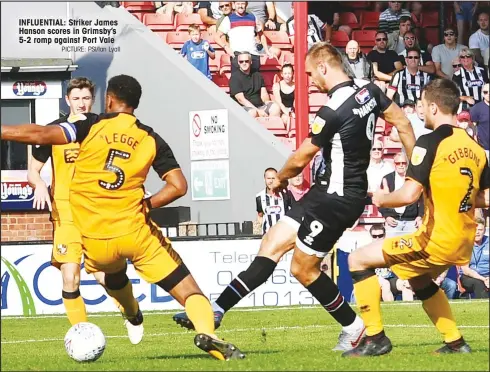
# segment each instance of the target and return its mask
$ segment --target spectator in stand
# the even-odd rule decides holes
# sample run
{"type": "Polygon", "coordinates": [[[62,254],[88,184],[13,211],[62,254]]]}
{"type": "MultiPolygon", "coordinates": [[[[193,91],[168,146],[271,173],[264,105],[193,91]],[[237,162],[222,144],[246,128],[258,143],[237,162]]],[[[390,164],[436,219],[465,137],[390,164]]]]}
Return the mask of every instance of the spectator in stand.
{"type": "Polygon", "coordinates": [[[465,47],[460,52],[459,56],[462,67],[453,75],[452,80],[456,83],[460,90],[460,99],[462,103],[462,110],[468,110],[477,103],[483,100],[483,94],[482,96],[483,86],[489,81],[488,76],[484,68],[475,66],[474,61],[474,55],[472,51],[465,47]]]}
{"type": "Polygon", "coordinates": [[[350,38],[352,33],[352,29],[350,26],[346,25],[341,25],[340,22],[340,14],[337,12],[336,11],[333,15],[333,19],[332,30],[335,31],[342,31],[346,33],[349,37],[350,38]]]}
{"type": "Polygon", "coordinates": [[[376,35],[376,48],[368,53],[367,58],[373,63],[373,71],[375,79],[374,83],[379,86],[382,91],[386,91],[386,86],[391,80],[395,72],[403,69],[403,66],[399,59],[399,57],[396,52],[387,49],[387,34],[379,30],[376,35]]]}
{"type": "Polygon", "coordinates": [[[393,50],[398,54],[402,53],[405,48],[404,37],[407,32],[411,31],[412,25],[412,21],[410,16],[404,16],[399,19],[399,26],[398,30],[392,33],[388,34],[388,49],[393,50]]]}
{"type": "Polygon", "coordinates": [[[472,123],[471,116],[470,112],[466,111],[461,111],[457,116],[457,126],[465,130],[468,134],[469,135],[477,141],[477,131],[475,125],[472,123]]]}
{"type": "MultiPolygon", "coordinates": [[[[415,108],[415,112],[411,114],[406,114],[406,115],[410,122],[412,126],[414,133],[416,139],[425,134],[432,132],[433,131],[425,127],[423,107],[421,99],[418,99],[415,108]]],[[[390,140],[396,142],[400,142],[400,141],[396,127],[393,127],[389,136],[390,140]]],[[[404,101],[404,106],[408,102],[404,101]]]]}
{"type": "Polygon", "coordinates": [[[367,169],[368,187],[368,193],[371,194],[378,190],[382,182],[382,179],[387,175],[393,172],[394,170],[392,163],[383,160],[383,152],[384,148],[383,143],[379,140],[374,140],[371,151],[370,163],[367,169]]]}
{"type": "Polygon", "coordinates": [[[407,49],[413,48],[417,48],[420,50],[419,69],[420,71],[425,72],[429,74],[434,74],[436,70],[430,54],[420,49],[420,45],[416,36],[414,32],[410,31],[405,33],[403,38],[404,42],[404,47],[403,51],[399,55],[404,58],[401,58],[402,65],[406,66],[406,61],[404,57],[408,56],[407,55],[407,49]]]}
{"type": "Polygon", "coordinates": [[[435,65],[436,71],[436,75],[440,77],[445,78],[451,79],[453,75],[452,61],[459,56],[459,54],[463,48],[467,48],[463,45],[456,43],[456,32],[454,28],[450,26],[446,26],[444,32],[444,43],[438,45],[433,48],[432,53],[432,59],[435,65]]]}
{"type": "Polygon", "coordinates": [[[190,39],[184,43],[180,53],[183,57],[187,57],[187,59],[193,66],[204,74],[208,79],[212,79],[212,77],[209,66],[209,58],[215,59],[215,51],[208,41],[201,38],[201,31],[199,26],[195,24],[191,24],[188,28],[190,39]]]}
{"type": "Polygon", "coordinates": [[[416,105],[414,101],[410,99],[405,99],[405,100],[401,106],[402,110],[407,117],[415,113],[415,107],[416,105]]]}
{"type": "MultiPolygon", "coordinates": [[[[329,40],[331,35],[331,26],[321,21],[319,17],[314,14],[308,14],[308,31],[307,36],[308,48],[311,48],[312,45],[318,42],[325,40],[329,40]]],[[[294,37],[295,33],[294,28],[294,14],[285,22],[285,30],[291,38],[291,41],[294,45],[294,37]]]]}
{"type": "Polygon", "coordinates": [[[406,9],[402,9],[402,1],[389,1],[388,4],[388,8],[380,14],[379,21],[379,31],[384,31],[387,35],[391,34],[395,32],[399,29],[399,21],[401,17],[406,17],[411,18],[410,12],[406,9]]]}
{"type": "Polygon", "coordinates": [[[489,15],[488,11],[484,11],[479,14],[478,18],[478,22],[479,28],[476,32],[471,35],[469,39],[469,47],[475,55],[475,59],[478,64],[483,67],[485,64],[483,57],[490,44],[489,37],[489,15]]]}
{"type": "Polygon", "coordinates": [[[278,18],[274,2],[270,1],[250,1],[247,6],[247,12],[254,14],[257,20],[259,25],[262,30],[279,30],[282,23],[285,21],[279,18],[278,18]]]}
{"type": "Polygon", "coordinates": [[[290,179],[289,182],[288,189],[291,193],[296,201],[298,201],[309,191],[310,187],[308,183],[304,178],[303,173],[299,173],[296,177],[290,179]]]}
{"type": "Polygon", "coordinates": [[[488,83],[484,85],[482,90],[483,100],[472,107],[470,112],[471,114],[471,119],[476,125],[478,142],[480,143],[485,150],[488,158],[489,158],[490,142],[490,100],[490,96],[489,89],[490,85],[488,83]]]}
{"type": "Polygon", "coordinates": [[[485,220],[481,218],[476,218],[476,223],[477,225],[474,246],[469,265],[463,266],[461,268],[462,274],[460,279],[462,287],[467,291],[475,293],[475,298],[488,298],[489,282],[489,237],[485,235],[485,220]]]}
{"type": "Polygon", "coordinates": [[[451,278],[447,277],[448,269],[438,276],[434,281],[445,293],[448,299],[450,300],[455,298],[455,296],[457,289],[457,283],[453,280],[451,278]]]}
{"type": "Polygon", "coordinates": [[[281,75],[282,79],[278,82],[273,85],[273,90],[274,100],[281,110],[281,117],[284,123],[287,124],[290,122],[290,118],[294,112],[295,87],[294,76],[294,69],[292,65],[286,62],[281,68],[281,75]]]}
{"type": "Polygon", "coordinates": [[[232,71],[230,81],[230,96],[234,99],[253,117],[280,117],[280,108],[276,103],[272,102],[266,89],[264,80],[260,72],[256,71],[252,73],[251,68],[252,58],[250,52],[240,52],[237,57],[239,67],[239,71],[232,71]]]}
{"type": "Polygon", "coordinates": [[[420,98],[422,89],[430,80],[430,75],[425,72],[420,71],[419,67],[420,51],[415,48],[407,49],[407,55],[405,58],[407,66],[402,70],[396,72],[393,76],[388,88],[387,97],[391,99],[395,98],[394,100],[400,107],[407,98],[414,102],[420,98]]]}
{"type": "Polygon", "coordinates": [[[357,41],[351,39],[346,46],[346,52],[341,52],[345,68],[349,76],[353,78],[367,80],[371,81],[373,78],[373,71],[372,64],[361,50],[357,41]]]}
{"type": "Polygon", "coordinates": [[[198,13],[203,23],[208,27],[216,25],[218,20],[223,16],[223,9],[225,4],[229,8],[231,13],[231,2],[204,1],[200,1],[198,7],[198,13]]]}
{"type": "MultiPolygon", "coordinates": [[[[220,2],[219,5],[219,9],[222,13],[222,16],[217,20],[216,25],[216,30],[219,28],[223,20],[231,14],[233,10],[233,6],[231,2],[220,2]]],[[[227,35],[223,35],[224,40],[228,42],[228,37],[227,35]]]]}
{"type": "Polygon", "coordinates": [[[215,36],[216,43],[222,47],[232,58],[232,72],[239,70],[237,59],[238,52],[248,52],[252,57],[252,71],[259,71],[260,67],[260,54],[265,53],[269,58],[278,57],[281,51],[276,48],[270,48],[267,44],[266,39],[254,15],[246,12],[247,2],[234,2],[235,12],[224,18],[219,27],[215,36]],[[260,38],[262,47],[261,51],[258,50],[255,36],[256,34],[260,38]],[[228,41],[225,41],[224,35],[228,35],[228,41]]]}
{"type": "Polygon", "coordinates": [[[422,28],[423,7],[422,2],[418,1],[411,1],[410,3],[410,7],[411,17],[413,25],[413,30],[417,35],[417,37],[419,37],[419,33],[422,28]]]}
{"type": "MultiPolygon", "coordinates": [[[[424,213],[423,202],[423,197],[421,196],[418,201],[410,205],[396,208],[379,208],[380,212],[385,219],[387,233],[388,237],[391,237],[408,233],[413,232],[421,225],[422,217],[424,213]]],[[[401,151],[394,156],[395,171],[385,176],[382,181],[381,186],[384,189],[392,192],[401,188],[405,181],[408,163],[406,155],[401,151]]]]}
{"type": "Polygon", "coordinates": [[[272,184],[275,179],[277,174],[277,170],[273,168],[267,168],[264,173],[265,188],[256,195],[256,209],[258,216],[258,220],[262,227],[262,233],[265,234],[272,226],[276,224],[295,203],[295,200],[289,189],[278,193],[274,193],[271,188],[272,184]]]}
{"type": "Polygon", "coordinates": [[[309,14],[318,16],[321,22],[325,24],[325,41],[330,43],[332,31],[342,31],[349,35],[351,34],[352,30],[349,26],[345,25],[339,25],[340,17],[338,12],[343,10],[342,2],[334,1],[308,1],[308,10],[309,14]]]}
{"type": "Polygon", "coordinates": [[[468,34],[471,27],[472,19],[474,14],[476,10],[476,6],[477,2],[473,1],[454,1],[454,11],[456,16],[458,35],[457,43],[464,44],[468,38],[468,34]]]}
{"type": "Polygon", "coordinates": [[[165,14],[169,14],[171,15],[180,13],[185,14],[191,14],[195,12],[195,7],[199,2],[155,2],[156,13],[165,14]]]}

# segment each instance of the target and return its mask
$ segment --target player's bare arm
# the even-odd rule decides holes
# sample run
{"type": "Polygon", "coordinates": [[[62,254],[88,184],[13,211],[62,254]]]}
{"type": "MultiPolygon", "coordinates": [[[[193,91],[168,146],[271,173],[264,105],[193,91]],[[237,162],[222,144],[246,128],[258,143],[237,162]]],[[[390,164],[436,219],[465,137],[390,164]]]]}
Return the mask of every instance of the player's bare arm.
{"type": "Polygon", "coordinates": [[[477,195],[475,205],[476,203],[476,208],[489,208],[490,206],[490,189],[486,189],[484,190],[480,190],[477,195]]]}
{"type": "Polygon", "coordinates": [[[32,157],[28,169],[28,176],[27,174],[29,184],[34,188],[34,198],[33,205],[34,209],[43,210],[45,207],[46,204],[51,212],[52,211],[51,200],[47,185],[42,179],[40,175],[41,170],[45,163],[39,161],[32,157]]]}
{"type": "Polygon", "coordinates": [[[407,179],[401,188],[395,191],[387,194],[385,189],[380,189],[374,192],[372,199],[374,205],[378,207],[389,208],[396,208],[409,205],[414,203],[418,201],[423,191],[423,186],[419,183],[411,179],[407,179]]]}
{"type": "Polygon", "coordinates": [[[289,157],[282,169],[278,172],[274,181],[272,185],[272,190],[275,192],[282,190],[286,188],[288,184],[288,180],[298,175],[305,167],[309,162],[313,160],[314,156],[320,151],[320,147],[316,146],[311,142],[311,138],[306,138],[303,142],[299,148],[289,157]]]}
{"type": "Polygon", "coordinates": [[[186,194],[188,186],[185,177],[180,169],[173,169],[165,174],[162,178],[167,184],[157,193],[150,198],[151,208],[157,208],[165,206],[171,203],[186,194]]]}
{"type": "Polygon", "coordinates": [[[382,117],[388,122],[394,125],[397,130],[400,139],[406,152],[408,158],[411,158],[412,151],[416,141],[413,129],[410,122],[403,112],[401,108],[397,105],[395,103],[391,103],[389,107],[382,113],[382,117]]]}
{"type": "Polygon", "coordinates": [[[20,125],[1,125],[1,140],[12,141],[29,144],[46,145],[52,144],[53,145],[57,145],[66,144],[70,142],[65,135],[63,128],[59,125],[50,125],[46,126],[34,124],[24,124],[20,125]]]}

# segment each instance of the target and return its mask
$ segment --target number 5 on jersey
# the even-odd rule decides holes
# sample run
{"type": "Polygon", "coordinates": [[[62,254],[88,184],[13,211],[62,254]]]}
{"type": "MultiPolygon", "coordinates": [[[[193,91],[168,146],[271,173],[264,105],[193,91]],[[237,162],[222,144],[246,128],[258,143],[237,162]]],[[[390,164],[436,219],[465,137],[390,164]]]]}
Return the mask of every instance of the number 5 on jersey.
{"type": "Polygon", "coordinates": [[[116,179],[113,183],[100,180],[98,182],[100,187],[109,190],[116,190],[120,188],[123,184],[125,180],[125,173],[121,168],[113,164],[116,158],[126,159],[130,159],[130,153],[122,151],[115,149],[110,149],[105,163],[104,170],[110,171],[116,175],[116,179]]]}

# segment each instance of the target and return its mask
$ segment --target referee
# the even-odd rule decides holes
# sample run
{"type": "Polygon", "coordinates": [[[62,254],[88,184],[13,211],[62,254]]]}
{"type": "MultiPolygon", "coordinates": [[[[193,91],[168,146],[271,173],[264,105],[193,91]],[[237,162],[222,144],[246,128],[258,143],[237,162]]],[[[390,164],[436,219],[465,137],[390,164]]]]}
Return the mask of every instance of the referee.
{"type": "Polygon", "coordinates": [[[406,51],[406,68],[395,73],[388,87],[387,93],[387,97],[395,100],[400,107],[407,99],[416,102],[420,97],[422,88],[430,81],[430,76],[427,72],[422,72],[419,67],[419,63],[421,54],[419,48],[408,48],[406,51]]]}
{"type": "Polygon", "coordinates": [[[483,100],[483,86],[489,82],[488,76],[484,68],[475,66],[474,59],[474,54],[469,48],[465,48],[460,51],[459,57],[461,65],[461,68],[453,74],[452,80],[456,83],[460,91],[460,99],[462,103],[462,110],[469,110],[470,107],[483,100]]]}

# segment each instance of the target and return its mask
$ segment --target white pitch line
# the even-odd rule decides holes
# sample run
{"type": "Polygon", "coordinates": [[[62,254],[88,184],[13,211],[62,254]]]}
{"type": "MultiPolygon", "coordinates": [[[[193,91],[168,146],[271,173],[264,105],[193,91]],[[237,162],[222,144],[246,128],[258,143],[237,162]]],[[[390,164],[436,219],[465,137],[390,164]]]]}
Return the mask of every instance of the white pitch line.
{"type": "MultiPolygon", "coordinates": [[[[260,332],[264,331],[268,332],[272,331],[295,330],[319,329],[336,328],[340,327],[337,325],[309,325],[305,326],[282,326],[267,328],[268,327],[258,328],[243,328],[222,330],[218,333],[249,332],[260,332]]],[[[2,341],[1,344],[18,344],[27,343],[50,342],[57,342],[62,341],[65,339],[57,338],[46,339],[33,339],[9,341],[2,341]]],[[[179,336],[188,335],[194,333],[189,331],[182,331],[178,332],[171,332],[161,333],[145,334],[144,337],[156,337],[179,336]]],[[[434,328],[434,325],[420,324],[411,325],[401,324],[396,324],[394,325],[384,325],[384,327],[391,328],[434,328]]],[[[462,325],[457,328],[467,328],[488,329],[488,326],[474,325],[462,325]]],[[[114,338],[116,339],[129,337],[126,335],[110,335],[105,338],[114,338]]]]}
{"type": "MultiPolygon", "coordinates": [[[[290,306],[268,307],[242,308],[235,308],[230,311],[233,312],[259,312],[293,310],[309,310],[323,308],[319,305],[310,305],[306,306],[290,306]]],[[[26,316],[2,316],[0,320],[23,319],[33,319],[66,318],[66,314],[60,314],[58,315],[55,314],[51,315],[39,315],[24,317],[26,316]]],[[[405,302],[397,301],[396,302],[382,303],[380,304],[384,307],[409,306],[422,306],[420,301],[405,302]]],[[[88,313],[88,318],[121,317],[120,313],[109,312],[105,313],[88,313]]],[[[463,300],[449,301],[450,304],[457,305],[480,303],[488,303],[488,300],[483,300],[475,299],[473,300],[463,300]]],[[[165,315],[174,314],[185,310],[176,310],[156,311],[144,312],[144,316],[159,315],[165,315]]],[[[352,306],[356,308],[356,305],[352,306]]]]}

